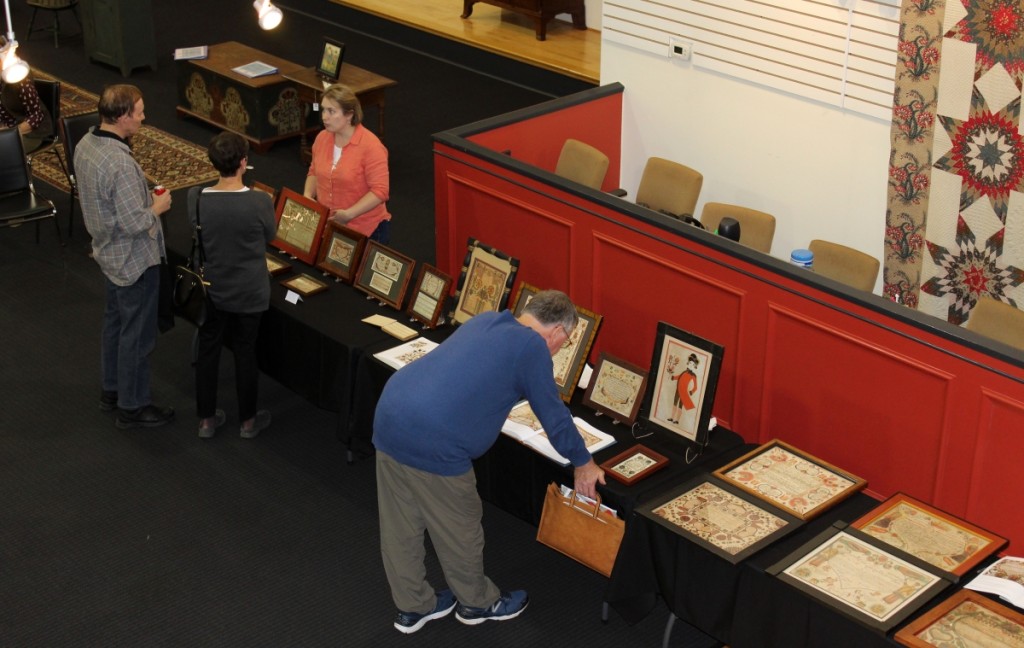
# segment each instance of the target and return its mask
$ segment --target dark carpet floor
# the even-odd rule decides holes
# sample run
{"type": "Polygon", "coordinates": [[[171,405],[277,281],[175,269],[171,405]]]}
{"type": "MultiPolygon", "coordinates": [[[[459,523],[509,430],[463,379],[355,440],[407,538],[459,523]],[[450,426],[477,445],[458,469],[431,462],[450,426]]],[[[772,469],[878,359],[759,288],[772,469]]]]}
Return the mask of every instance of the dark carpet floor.
{"type": "MultiPolygon", "coordinates": [[[[179,418],[161,430],[120,432],[97,406],[102,277],[87,253],[87,238],[78,215],[71,244],[61,249],[51,223],[43,223],[38,245],[33,224],[0,231],[0,623],[0,647],[133,646],[319,647],[324,646],[658,646],[667,613],[662,607],[637,626],[629,626],[613,614],[607,625],[598,621],[605,579],[534,542],[535,528],[488,504],[485,510],[488,572],[501,587],[530,589],[532,606],[519,620],[469,628],[444,618],[407,639],[390,627],[394,612],[379,559],[373,461],[346,464],[344,449],[335,438],[335,415],[319,410],[265,377],[261,383],[261,406],[272,410],[275,423],[255,441],[238,438],[230,359],[221,368],[221,405],[229,414],[228,423],[212,441],[197,439],[189,356],[192,331],[184,324],[161,336],[153,360],[154,398],[177,407],[179,418]]],[[[394,246],[420,260],[433,259],[432,133],[576,90],[577,83],[471,54],[491,75],[470,71],[457,46],[436,42],[436,50],[453,63],[393,43],[428,47],[430,42],[320,0],[288,3],[283,30],[269,34],[258,31],[249,1],[154,0],[160,69],[138,71],[129,79],[144,91],[149,124],[204,145],[215,131],[197,122],[175,119],[173,47],[235,39],[294,60],[312,60],[325,32],[349,44],[348,61],[399,80],[389,97],[387,134],[391,155],[394,246]]],[[[65,35],[58,50],[41,34],[19,50],[34,65],[94,92],[123,79],[116,70],[86,61],[81,37],[65,35]]],[[[300,188],[305,169],[298,163],[296,142],[287,142],[254,159],[253,180],[300,188]]],[[[673,645],[714,646],[707,637],[677,628],[673,645]]],[[[68,196],[40,183],[39,190],[59,203],[61,227],[65,227],[68,196]]],[[[26,29],[30,10],[19,2],[12,8],[16,34],[26,29]]],[[[436,585],[442,583],[436,563],[428,567],[436,585]]],[[[78,32],[74,22],[65,17],[68,32],[78,32]]]]}

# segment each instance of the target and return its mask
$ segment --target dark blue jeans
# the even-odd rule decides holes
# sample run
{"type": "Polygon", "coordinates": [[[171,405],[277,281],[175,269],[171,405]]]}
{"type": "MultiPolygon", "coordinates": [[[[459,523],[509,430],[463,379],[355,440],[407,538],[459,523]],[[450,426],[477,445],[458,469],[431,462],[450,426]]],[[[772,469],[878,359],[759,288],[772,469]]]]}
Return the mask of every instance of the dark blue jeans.
{"type": "Polygon", "coordinates": [[[106,278],[106,301],[101,342],[101,369],[103,390],[118,393],[118,408],[126,410],[132,410],[151,404],[150,377],[150,356],[155,347],[157,332],[158,299],[160,284],[160,266],[152,266],[146,270],[136,282],[128,286],[118,286],[106,278]]]}

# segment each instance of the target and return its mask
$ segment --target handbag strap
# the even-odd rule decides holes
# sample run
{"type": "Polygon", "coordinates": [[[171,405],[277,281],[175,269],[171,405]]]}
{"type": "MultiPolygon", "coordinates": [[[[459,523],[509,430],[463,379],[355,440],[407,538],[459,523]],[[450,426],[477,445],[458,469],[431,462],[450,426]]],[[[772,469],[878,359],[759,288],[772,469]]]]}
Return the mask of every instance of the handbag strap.
{"type": "MultiPolygon", "coordinates": [[[[193,246],[193,252],[190,261],[195,261],[194,254],[196,249],[198,249],[198,255],[199,264],[197,270],[202,277],[204,270],[206,257],[202,237],[202,229],[200,217],[200,212],[201,198],[204,190],[200,189],[197,194],[196,211],[196,226],[194,231],[193,246]]],[[[194,268],[194,265],[190,263],[194,268]]]]}

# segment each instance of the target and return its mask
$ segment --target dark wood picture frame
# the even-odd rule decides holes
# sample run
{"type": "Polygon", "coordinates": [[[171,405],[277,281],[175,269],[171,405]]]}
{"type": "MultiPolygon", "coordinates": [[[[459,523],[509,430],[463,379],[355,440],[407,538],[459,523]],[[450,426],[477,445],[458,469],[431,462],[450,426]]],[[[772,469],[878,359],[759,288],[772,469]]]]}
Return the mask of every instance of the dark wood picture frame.
{"type": "Polygon", "coordinates": [[[324,36],[320,58],[316,67],[316,71],[323,79],[332,83],[338,82],[345,53],[345,43],[324,36]]]}
{"type": "MultiPolygon", "coordinates": [[[[747,494],[707,474],[696,477],[660,496],[640,509],[640,513],[649,519],[733,564],[737,564],[792,532],[804,524],[800,519],[747,494]],[[746,507],[747,511],[773,517],[779,521],[777,528],[771,529],[758,539],[732,551],[723,545],[730,537],[729,531],[714,533],[708,527],[709,521],[701,521],[695,516],[691,518],[697,527],[709,532],[706,537],[679,525],[656,512],[680,497],[699,489],[708,489],[694,499],[709,507],[714,504],[713,498],[706,495],[713,493],[730,501],[730,515],[737,505],[746,507]]],[[[749,514],[744,518],[749,520],[749,514]]]]}
{"type": "MultiPolygon", "coordinates": [[[[810,520],[866,487],[867,481],[780,440],[774,439],[749,452],[726,465],[715,470],[713,474],[724,481],[732,483],[738,487],[804,520],[810,520]],[[807,509],[798,509],[784,501],[773,499],[764,493],[749,470],[744,470],[740,468],[760,457],[766,457],[776,449],[809,463],[829,474],[829,478],[834,482],[845,481],[850,485],[837,490],[834,495],[816,504],[809,502],[807,509]]],[[[782,466],[783,462],[765,459],[766,464],[774,466],[782,466]]],[[[788,501],[807,501],[807,497],[797,496],[788,501]]],[[[766,484],[766,490],[775,490],[770,484],[766,484]]]]}
{"type": "Polygon", "coordinates": [[[525,307],[533,296],[540,292],[540,288],[525,282],[521,282],[511,309],[513,316],[517,318],[521,315],[525,307]]]}
{"type": "Polygon", "coordinates": [[[420,322],[427,328],[435,328],[438,324],[446,305],[453,281],[452,277],[430,264],[422,263],[407,307],[407,314],[413,319],[420,322]]]}
{"type": "Polygon", "coordinates": [[[471,237],[467,240],[467,250],[453,299],[454,306],[450,314],[450,319],[453,324],[461,324],[480,312],[491,311],[501,311],[506,306],[520,261],[471,237]]]}
{"type": "Polygon", "coordinates": [[[892,545],[958,577],[964,575],[990,556],[1007,546],[1007,539],[909,496],[899,491],[854,522],[850,526],[892,545]],[[899,525],[902,520],[912,525],[911,535],[922,538],[934,533],[936,541],[933,548],[956,546],[958,554],[948,557],[948,561],[940,560],[936,555],[926,555],[926,551],[909,547],[905,544],[897,544],[899,535],[899,525]],[[979,542],[977,546],[964,546],[940,536],[939,525],[947,525],[977,538],[979,542]],[[897,509],[901,509],[904,513],[897,516],[897,509]],[[908,515],[918,519],[908,520],[908,515]]]}
{"type": "Polygon", "coordinates": [[[277,235],[271,245],[310,265],[314,265],[324,228],[328,218],[329,208],[285,186],[280,192],[276,209],[277,235]]]}
{"type": "MultiPolygon", "coordinates": [[[[881,632],[887,632],[913,615],[931,600],[952,584],[950,574],[855,529],[850,528],[843,522],[838,521],[765,571],[849,618],[881,632]],[[826,583],[812,584],[813,577],[795,566],[803,561],[820,568],[826,564],[830,545],[835,542],[841,542],[850,546],[861,546],[863,552],[870,551],[875,558],[866,564],[882,568],[883,562],[892,565],[887,571],[893,573],[899,562],[905,563],[904,569],[914,569],[929,576],[931,582],[924,584],[898,608],[881,618],[871,614],[843,599],[840,595],[827,590],[826,583]],[[801,578],[787,572],[787,569],[800,574],[801,578]],[[817,558],[812,561],[804,559],[813,555],[817,558]]],[[[834,552],[846,564],[850,563],[849,553],[838,551],[834,552]]],[[[906,588],[901,588],[891,596],[910,595],[906,588]]],[[[862,580],[869,578],[870,574],[860,571],[857,576],[862,580]]]]}
{"type": "Polygon", "coordinates": [[[636,419],[645,396],[648,377],[648,371],[613,355],[602,351],[595,367],[582,400],[582,404],[623,424],[632,425],[636,419]]]}
{"type": "Polygon", "coordinates": [[[601,463],[600,467],[604,470],[606,475],[626,485],[631,485],[644,479],[668,466],[670,462],[668,458],[642,444],[636,444],[623,452],[601,463]],[[643,467],[635,466],[624,466],[627,462],[643,464],[643,467]]]}
{"type": "Polygon", "coordinates": [[[644,422],[658,427],[695,443],[702,448],[707,444],[712,410],[724,351],[721,345],[664,322],[658,322],[644,401],[644,422]],[[684,388],[691,408],[678,392],[684,388]],[[693,391],[686,389],[684,382],[695,387],[693,391]]]}
{"type": "Polygon", "coordinates": [[[293,266],[278,255],[273,253],[267,252],[265,256],[267,265],[268,272],[270,276],[278,276],[290,272],[293,266]]]}
{"type": "MultiPolygon", "coordinates": [[[[900,644],[914,648],[934,648],[937,644],[921,639],[920,635],[934,626],[946,623],[942,630],[944,640],[950,643],[942,645],[959,645],[955,620],[956,611],[966,604],[979,607],[996,616],[1001,617],[1000,622],[1010,628],[1016,628],[1014,639],[1024,636],[1024,614],[991,599],[977,592],[965,589],[959,591],[910,622],[894,634],[894,639],[900,644]]],[[[966,613],[974,617],[976,612],[971,611],[966,613]]]]}
{"type": "Polygon", "coordinates": [[[324,231],[316,264],[316,268],[344,283],[352,283],[367,241],[366,235],[340,224],[329,221],[324,231]]]}
{"type": "Polygon", "coordinates": [[[318,278],[308,274],[303,273],[281,281],[282,285],[304,297],[308,297],[327,290],[329,286],[318,278]]]}
{"type": "Polygon", "coordinates": [[[367,240],[354,284],[357,289],[400,311],[415,266],[415,260],[373,240],[367,240]]]}

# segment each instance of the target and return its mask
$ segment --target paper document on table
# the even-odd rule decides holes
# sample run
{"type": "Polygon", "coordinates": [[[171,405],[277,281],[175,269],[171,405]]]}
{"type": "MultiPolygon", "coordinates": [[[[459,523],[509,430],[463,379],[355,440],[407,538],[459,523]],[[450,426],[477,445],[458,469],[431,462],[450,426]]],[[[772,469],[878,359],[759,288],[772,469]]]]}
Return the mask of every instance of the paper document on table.
{"type": "Polygon", "coordinates": [[[248,64],[232,68],[233,71],[249,78],[254,78],[274,74],[278,72],[278,68],[259,61],[255,61],[248,64]]]}
{"type": "Polygon", "coordinates": [[[425,338],[420,338],[374,354],[374,357],[383,363],[397,370],[424,356],[438,346],[438,343],[432,341],[425,338]]]}
{"type": "Polygon", "coordinates": [[[1010,603],[1020,608],[1024,608],[1024,558],[1007,556],[997,561],[984,570],[980,575],[965,585],[967,589],[995,594],[1010,603]]]}
{"type": "MultiPolygon", "coordinates": [[[[522,401],[513,407],[502,428],[502,433],[512,437],[542,454],[563,465],[568,465],[570,461],[555,450],[541,424],[527,401],[522,401]]],[[[592,454],[615,443],[615,438],[611,435],[597,429],[582,419],[574,417],[573,420],[588,450],[592,454]]]]}
{"type": "Polygon", "coordinates": [[[376,326],[381,327],[391,324],[398,320],[378,314],[369,316],[361,320],[362,322],[376,326]]]}
{"type": "Polygon", "coordinates": [[[174,60],[195,60],[208,58],[208,46],[204,45],[200,46],[179,48],[174,49],[174,60]]]}

